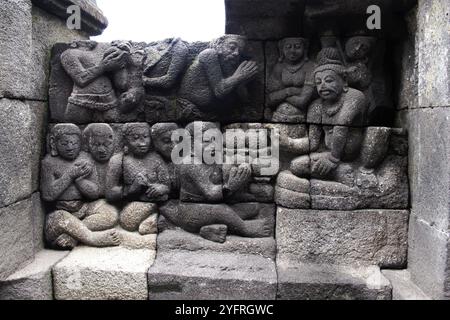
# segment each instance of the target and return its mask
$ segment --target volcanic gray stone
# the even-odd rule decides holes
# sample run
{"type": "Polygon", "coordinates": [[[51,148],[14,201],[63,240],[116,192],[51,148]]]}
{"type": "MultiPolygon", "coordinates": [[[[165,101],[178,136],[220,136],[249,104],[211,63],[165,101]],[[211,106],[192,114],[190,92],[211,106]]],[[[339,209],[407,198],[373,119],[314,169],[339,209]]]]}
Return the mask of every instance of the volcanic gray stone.
{"type": "Polygon", "coordinates": [[[448,120],[450,116],[450,108],[434,108],[432,109],[420,109],[410,110],[409,118],[410,124],[410,177],[412,206],[415,215],[419,218],[434,226],[437,230],[447,230],[449,225],[449,219],[450,205],[448,200],[449,196],[450,182],[448,175],[450,171],[449,161],[450,155],[450,139],[448,133],[450,129],[450,123],[448,120]]]}
{"type": "Polygon", "coordinates": [[[422,290],[414,284],[411,280],[411,276],[408,270],[382,270],[382,274],[389,280],[393,289],[392,292],[392,300],[431,300],[428,296],[424,294],[422,290]]]}
{"type": "Polygon", "coordinates": [[[31,216],[33,224],[33,237],[34,249],[36,253],[44,249],[44,236],[45,214],[45,209],[42,203],[40,193],[35,193],[31,196],[32,206],[32,212],[31,216]]]}
{"type": "Polygon", "coordinates": [[[225,0],[226,18],[226,33],[245,35],[251,39],[259,40],[278,39],[282,38],[288,35],[295,36],[301,33],[303,10],[303,1],[287,0],[279,0],[275,2],[266,0],[225,0]]]}
{"type": "Polygon", "coordinates": [[[441,230],[435,225],[429,223],[415,214],[415,210],[413,209],[410,221],[409,243],[408,256],[408,269],[411,275],[411,280],[427,295],[431,298],[439,300],[446,299],[450,297],[449,281],[450,277],[448,266],[450,254],[450,235],[448,230],[441,230]]]}
{"type": "Polygon", "coordinates": [[[277,298],[283,300],[390,300],[392,289],[388,281],[382,274],[377,266],[356,267],[324,264],[304,264],[296,262],[292,263],[283,259],[277,261],[278,285],[278,291],[277,298]]]}
{"type": "Polygon", "coordinates": [[[278,207],[276,231],[277,247],[277,259],[284,260],[291,260],[300,263],[335,264],[347,264],[378,265],[382,267],[401,267],[406,264],[408,221],[409,212],[404,210],[377,210],[341,211],[295,210],[278,207]]]}
{"type": "Polygon", "coordinates": [[[2,61],[0,68],[0,97],[5,97],[30,98],[32,90],[30,79],[30,70],[33,66],[32,55],[32,20],[31,9],[32,5],[30,0],[6,0],[2,2],[0,10],[0,43],[2,43],[2,48],[0,51],[0,61],[2,61]]]}
{"type": "Polygon", "coordinates": [[[166,230],[159,234],[157,240],[157,247],[158,252],[165,252],[169,250],[181,250],[193,252],[202,251],[213,251],[219,253],[231,253],[249,255],[256,255],[268,258],[275,259],[276,251],[276,244],[274,238],[246,238],[235,236],[228,236],[226,242],[222,244],[206,240],[199,236],[177,229],[179,230],[166,230]]]}
{"type": "Polygon", "coordinates": [[[46,111],[45,104],[40,102],[22,102],[18,100],[0,99],[0,121],[2,125],[0,129],[1,138],[0,143],[0,207],[6,206],[28,197],[38,188],[38,178],[39,162],[42,154],[43,134],[43,125],[46,111]]]}
{"type": "Polygon", "coordinates": [[[163,299],[172,300],[215,300],[222,299],[245,300],[275,300],[277,278],[274,261],[260,256],[231,253],[200,251],[196,252],[171,250],[169,251],[159,251],[155,263],[148,272],[149,300],[159,300],[163,299]]]}
{"type": "Polygon", "coordinates": [[[418,88],[419,108],[446,106],[450,106],[450,86],[448,76],[450,73],[450,56],[447,49],[450,45],[450,33],[448,32],[450,25],[448,0],[438,0],[436,1],[419,1],[417,20],[418,26],[417,40],[418,50],[418,67],[419,71],[418,88]]]}
{"type": "Polygon", "coordinates": [[[53,268],[54,292],[56,300],[145,300],[148,298],[147,279],[147,272],[154,260],[155,255],[155,251],[146,249],[135,250],[131,250],[119,247],[115,248],[97,248],[79,247],[74,250],[53,268]]]}
{"type": "Polygon", "coordinates": [[[10,275],[24,266],[31,261],[34,257],[33,229],[32,208],[32,203],[31,199],[27,199],[4,208],[0,208],[0,258],[0,281],[4,280],[10,275]]]}
{"type": "Polygon", "coordinates": [[[57,251],[43,250],[36,254],[34,261],[24,268],[19,270],[7,278],[0,287],[0,300],[53,300],[53,284],[51,271],[53,266],[70,253],[66,251],[57,251]]]}

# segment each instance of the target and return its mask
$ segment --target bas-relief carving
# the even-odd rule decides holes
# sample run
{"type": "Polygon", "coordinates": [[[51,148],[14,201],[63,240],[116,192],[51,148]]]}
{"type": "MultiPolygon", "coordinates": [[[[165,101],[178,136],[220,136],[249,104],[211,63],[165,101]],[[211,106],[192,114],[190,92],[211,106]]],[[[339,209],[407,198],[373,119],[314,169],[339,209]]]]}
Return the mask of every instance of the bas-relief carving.
{"type": "MultiPolygon", "coordinates": [[[[56,124],[49,135],[50,152],[42,162],[42,195],[51,207],[46,226],[47,241],[54,247],[71,248],[80,243],[93,246],[120,245],[117,227],[143,236],[175,228],[197,234],[208,240],[224,243],[229,235],[257,238],[273,236],[274,214],[263,203],[273,203],[290,208],[351,210],[361,208],[406,208],[408,203],[408,187],[406,173],[407,145],[401,129],[370,126],[370,115],[377,107],[372,90],[374,79],[371,54],[375,39],[363,36],[352,37],[343,42],[335,37],[321,38],[322,49],[312,60],[308,54],[309,40],[302,38],[286,38],[278,43],[279,59],[268,72],[266,95],[267,105],[271,110],[267,123],[245,124],[247,110],[233,109],[234,102],[255,98],[248,89],[261,73],[257,63],[245,56],[246,39],[240,36],[228,35],[211,42],[207,48],[172,39],[150,44],[119,42],[98,45],[92,42],[81,42],[61,53],[61,63],[73,82],[73,89],[65,109],[65,122],[82,123],[83,133],[75,124],[56,124]],[[192,122],[185,127],[192,135],[194,125],[200,125],[202,130],[249,129],[254,128],[279,129],[280,149],[280,167],[278,173],[268,176],[261,175],[261,167],[270,156],[259,163],[236,165],[174,164],[170,158],[176,142],[171,139],[172,133],[185,123],[196,119],[207,121],[238,120],[236,125],[226,125],[210,122],[192,122]]],[[[203,152],[215,156],[217,146],[203,134],[200,143],[203,152]]]]}

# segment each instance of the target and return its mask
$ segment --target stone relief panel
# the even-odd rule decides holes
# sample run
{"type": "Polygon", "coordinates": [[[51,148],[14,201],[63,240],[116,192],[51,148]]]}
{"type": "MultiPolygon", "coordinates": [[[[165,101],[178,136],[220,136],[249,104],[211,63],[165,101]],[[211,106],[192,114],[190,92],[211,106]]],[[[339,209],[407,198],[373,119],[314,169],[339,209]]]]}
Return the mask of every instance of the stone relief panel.
{"type": "Polygon", "coordinates": [[[314,41],[300,37],[289,37],[276,42],[248,41],[244,36],[226,35],[208,43],[189,43],[176,38],[150,43],[115,42],[106,44],[88,41],[56,45],[53,50],[50,96],[51,121],[47,141],[47,154],[42,163],[41,193],[47,204],[46,238],[51,247],[66,249],[80,244],[99,247],[120,245],[131,242],[144,245],[159,232],[165,248],[176,246],[195,251],[198,247],[218,250],[215,244],[226,244],[224,251],[231,252],[244,242],[256,252],[273,257],[276,208],[323,210],[407,209],[409,205],[407,166],[408,146],[405,129],[388,126],[389,120],[378,122],[379,111],[389,105],[388,79],[378,66],[383,63],[383,41],[368,35],[342,37],[323,35],[314,41]],[[187,145],[188,151],[180,147],[186,136],[192,138],[187,145]],[[230,158],[244,157],[246,161],[228,162],[230,158]]]}

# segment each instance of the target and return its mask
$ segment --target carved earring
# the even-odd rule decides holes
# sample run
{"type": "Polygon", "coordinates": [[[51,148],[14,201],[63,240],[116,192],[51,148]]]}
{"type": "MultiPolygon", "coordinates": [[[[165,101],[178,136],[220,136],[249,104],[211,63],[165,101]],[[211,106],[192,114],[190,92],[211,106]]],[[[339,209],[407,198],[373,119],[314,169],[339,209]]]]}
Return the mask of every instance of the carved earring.
{"type": "Polygon", "coordinates": [[[348,84],[345,84],[343,90],[346,94],[349,90],[348,84]]]}
{"type": "Polygon", "coordinates": [[[51,137],[50,140],[50,153],[52,157],[57,157],[59,155],[57,151],[54,139],[54,137],[51,137]]]}
{"type": "Polygon", "coordinates": [[[129,152],[128,146],[125,145],[123,148],[123,151],[126,156],[129,152]]]}

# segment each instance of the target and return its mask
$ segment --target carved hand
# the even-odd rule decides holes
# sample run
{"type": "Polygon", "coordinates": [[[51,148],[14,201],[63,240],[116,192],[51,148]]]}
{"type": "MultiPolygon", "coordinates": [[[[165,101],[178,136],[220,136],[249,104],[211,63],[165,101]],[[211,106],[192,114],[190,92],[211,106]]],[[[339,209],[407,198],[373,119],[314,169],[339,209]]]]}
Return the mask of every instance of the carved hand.
{"type": "Polygon", "coordinates": [[[240,82],[244,82],[248,81],[252,79],[257,75],[258,71],[258,67],[255,61],[243,61],[237,69],[234,75],[238,80],[240,82]]]}
{"type": "Polygon", "coordinates": [[[167,187],[163,185],[155,184],[153,184],[149,186],[146,192],[146,196],[151,199],[153,199],[158,198],[167,194],[168,192],[167,187]]]}
{"type": "Polygon", "coordinates": [[[149,184],[148,178],[144,173],[141,173],[137,174],[134,180],[133,184],[136,184],[140,186],[148,186],[149,184]]]}
{"type": "Polygon", "coordinates": [[[101,62],[100,65],[104,71],[109,72],[109,71],[113,71],[125,68],[126,66],[127,61],[126,56],[127,58],[127,53],[123,51],[119,50],[114,50],[106,55],[101,62]]]}
{"type": "Polygon", "coordinates": [[[230,171],[230,176],[225,188],[231,191],[232,192],[234,192],[238,190],[248,182],[250,178],[252,173],[251,166],[248,164],[242,164],[238,167],[233,167],[230,171]]]}
{"type": "Polygon", "coordinates": [[[85,178],[91,174],[93,169],[93,165],[90,163],[86,161],[80,161],[76,163],[75,163],[73,167],[69,170],[69,176],[73,179],[81,179],[85,178]]]}
{"type": "Polygon", "coordinates": [[[312,171],[322,177],[326,176],[335,169],[337,168],[338,164],[337,158],[336,161],[332,161],[329,157],[325,156],[321,157],[313,164],[312,171]]]}

